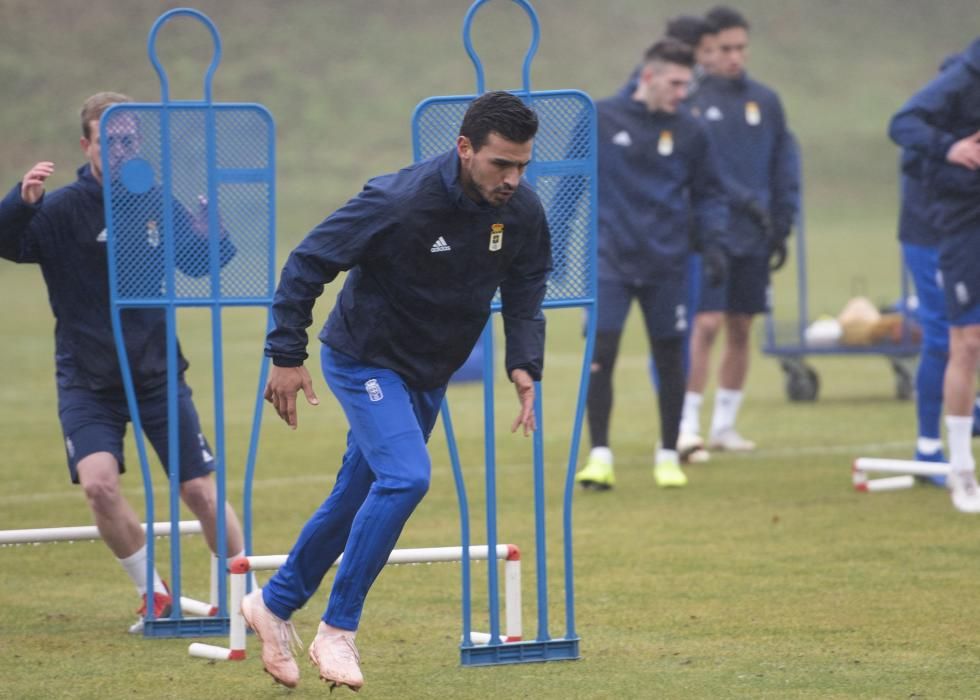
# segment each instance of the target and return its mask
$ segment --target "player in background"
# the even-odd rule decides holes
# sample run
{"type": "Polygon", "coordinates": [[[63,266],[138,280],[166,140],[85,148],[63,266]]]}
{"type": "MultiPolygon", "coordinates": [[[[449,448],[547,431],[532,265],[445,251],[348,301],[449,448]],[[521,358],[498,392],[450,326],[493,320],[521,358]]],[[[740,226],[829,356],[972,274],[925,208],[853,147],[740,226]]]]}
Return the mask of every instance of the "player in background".
{"type": "Polygon", "coordinates": [[[719,281],[724,275],[725,256],[718,243],[727,225],[728,210],[710,143],[702,123],[680,109],[692,77],[694,54],[688,46],[674,39],[662,39],[647,50],[636,89],[630,97],[618,95],[598,102],[599,248],[599,280],[597,332],[587,404],[592,447],[587,464],[576,476],[576,481],[586,487],[605,489],[614,485],[613,454],[609,446],[609,427],[613,398],[612,377],[621,336],[632,301],[638,300],[659,379],[660,446],[656,452],[653,475],[658,487],[683,487],[688,481],[680,467],[676,445],[684,392],[684,344],[688,315],[685,301],[687,264],[691,251],[690,222],[694,221],[712,278],[719,281]]]}
{"type": "Polygon", "coordinates": [[[289,257],[283,269],[273,304],[275,327],[267,336],[266,353],[274,360],[264,396],[291,427],[297,427],[296,398],[301,389],[310,403],[318,403],[304,363],[313,305],[326,284],[343,271],[349,271],[334,307],[320,335],[322,372],[348,418],[347,448],[333,491],[305,525],[286,562],[263,589],[245,596],[241,612],[261,641],[264,667],[282,685],[295,686],[300,675],[289,643],[296,635],[288,618],[311,598],[331,564],[343,553],[327,606],[308,653],[325,681],[357,690],[364,684],[355,639],[366,596],[393,549],[405,523],[430,486],[430,462],[426,446],[450,378],[467,357],[486,324],[495,292],[500,289],[506,348],[505,368],[517,391],[521,410],[511,429],[535,430],[534,385],[543,370],[545,321],[541,307],[551,266],[550,234],[541,201],[522,178],[530,159],[538,122],[536,114],[511,93],[491,91],[474,100],[465,113],[455,149],[395,173],[372,179],[358,195],[312,230],[289,257]]]}
{"type": "Polygon", "coordinates": [[[746,71],[749,41],[749,24],[739,12],[727,7],[715,7],[705,17],[717,30],[718,48],[710,74],[704,78],[688,104],[707,127],[718,158],[732,216],[723,242],[729,254],[727,278],[716,288],[702,282],[699,306],[692,333],[690,365],[678,448],[683,456],[703,449],[705,444],[700,435],[700,407],[708,378],[711,349],[723,327],[726,335],[707,448],[740,452],[754,449],[754,443],[742,437],[735,428],[749,366],[751,331],[754,316],[768,310],[770,273],[786,263],[786,243],[798,210],[800,183],[798,150],[787,126],[780,99],[774,91],[749,77],[746,71]]]}
{"type": "MultiPolygon", "coordinates": [[[[916,377],[916,413],[918,426],[915,459],[919,461],[944,462],[941,422],[943,395],[943,382],[949,350],[949,325],[945,307],[945,297],[938,281],[939,233],[927,216],[928,196],[923,178],[923,157],[913,149],[903,149],[900,160],[901,198],[898,227],[898,234],[905,263],[909,270],[914,283],[918,303],[916,313],[923,335],[916,377]]],[[[925,479],[940,486],[945,486],[945,476],[933,476],[925,479]]],[[[958,56],[951,56],[944,61],[940,69],[945,70],[957,60],[958,56]]]]}
{"type": "MultiPolygon", "coordinates": [[[[706,18],[690,15],[679,15],[667,21],[664,36],[685,43],[694,53],[695,62],[692,72],[692,78],[687,90],[687,100],[695,92],[700,81],[711,72],[717,51],[717,30],[706,18]]],[[[690,234],[694,251],[688,258],[686,303],[688,328],[684,335],[684,373],[687,377],[691,328],[700,297],[702,258],[696,250],[698,245],[698,234],[692,221],[690,234]]],[[[643,63],[635,69],[617,95],[621,97],[631,98],[635,92],[643,63]]],[[[703,449],[688,449],[680,454],[682,462],[706,461],[710,455],[703,449]]],[[[650,375],[655,391],[659,391],[659,378],[655,358],[651,355],[649,362],[650,375]]]]}
{"type": "MultiPolygon", "coordinates": [[[[18,263],[38,263],[46,283],[50,304],[55,317],[55,356],[58,405],[71,481],[82,488],[102,538],[132,580],[142,598],[139,617],[129,632],[140,633],[149,604],[157,618],[170,616],[173,600],[157,570],[147,582],[147,546],[139,518],[120,490],[120,474],[124,471],[123,440],[130,417],[111,325],[103,182],[102,148],[109,150],[110,177],[116,176],[124,163],[139,152],[139,128],[131,115],[115,119],[108,125],[109,143],[100,143],[99,120],[110,105],[132,101],[128,96],[103,91],[88,98],[81,109],[82,136],[80,141],[87,163],[78,169],[76,182],[47,194],[44,185],[55,169],[53,162],[37,162],[0,203],[0,256],[18,263]]],[[[168,462],[166,321],[163,309],[127,309],[122,314],[123,332],[144,431],[166,469],[168,462]]],[[[189,364],[179,352],[178,400],[181,498],[200,521],[211,552],[217,552],[217,494],[213,477],[214,457],[204,437],[184,374],[189,364]]],[[[148,268],[162,271],[163,251],[159,238],[163,207],[159,190],[155,188],[126,204],[146,211],[146,229],[118,232],[144,253],[148,268]]],[[[207,210],[204,202],[194,215],[178,204],[173,212],[179,261],[206,260],[207,210]]],[[[243,555],[243,533],[233,509],[225,503],[228,557],[243,555]]],[[[236,253],[230,238],[221,239],[221,264],[227,263],[236,253]]],[[[181,271],[194,277],[208,273],[207,267],[186,266],[181,271]]],[[[147,281],[159,290],[160,279],[147,281]]]]}
{"type": "MultiPolygon", "coordinates": [[[[693,50],[695,63],[692,69],[692,79],[687,91],[689,96],[696,90],[700,80],[710,72],[717,50],[717,31],[707,19],[691,15],[680,15],[669,20],[665,26],[664,37],[680,41],[693,50]]],[[[641,62],[633,71],[625,83],[616,94],[622,97],[632,97],[637,87],[645,63],[641,62]]]]}
{"type": "Polygon", "coordinates": [[[980,41],[978,37],[954,62],[914,95],[893,117],[889,130],[892,140],[921,159],[921,175],[926,187],[927,216],[940,234],[939,255],[940,286],[944,293],[949,324],[949,356],[944,375],[943,396],[949,453],[950,473],[946,481],[954,507],[961,512],[980,513],[980,492],[977,485],[971,441],[977,370],[980,365],[980,252],[980,87],[980,41]]]}

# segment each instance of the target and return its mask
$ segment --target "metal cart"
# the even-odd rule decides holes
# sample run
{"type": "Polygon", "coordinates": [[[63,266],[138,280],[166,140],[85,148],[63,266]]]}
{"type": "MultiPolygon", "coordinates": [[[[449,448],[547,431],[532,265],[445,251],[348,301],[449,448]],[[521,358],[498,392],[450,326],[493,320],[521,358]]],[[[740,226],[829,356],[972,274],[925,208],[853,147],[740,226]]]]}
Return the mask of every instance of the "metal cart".
{"type": "MultiPolygon", "coordinates": [[[[819,376],[814,368],[806,363],[807,356],[876,355],[885,357],[890,363],[894,376],[896,398],[903,400],[911,399],[914,389],[915,362],[919,352],[919,342],[912,337],[908,323],[903,323],[900,341],[862,346],[836,344],[830,345],[807,343],[806,331],[810,323],[807,296],[806,243],[803,211],[801,206],[796,229],[796,267],[798,294],[798,318],[795,324],[790,321],[777,321],[771,309],[766,318],[762,351],[766,354],[778,358],[785,377],[785,392],[790,401],[815,401],[819,392],[819,376]]],[[[900,271],[901,300],[900,309],[906,321],[911,315],[908,303],[910,284],[910,275],[903,260],[900,271]]]]}

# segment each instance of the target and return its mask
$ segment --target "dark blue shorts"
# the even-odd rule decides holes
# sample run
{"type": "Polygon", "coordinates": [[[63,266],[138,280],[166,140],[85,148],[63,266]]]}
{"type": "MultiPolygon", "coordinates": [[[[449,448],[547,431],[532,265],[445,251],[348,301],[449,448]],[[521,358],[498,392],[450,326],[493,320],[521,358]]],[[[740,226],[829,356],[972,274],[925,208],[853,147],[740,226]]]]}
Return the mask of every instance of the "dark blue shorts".
{"type": "Polygon", "coordinates": [[[633,285],[618,281],[600,279],[598,285],[597,314],[597,333],[622,332],[633,299],[637,300],[642,312],[648,337],[655,339],[664,339],[684,336],[688,329],[686,268],[669,275],[659,274],[651,284],[633,285]]]}
{"type": "Polygon", "coordinates": [[[698,312],[725,312],[741,314],[755,314],[767,312],[770,307],[770,276],[768,256],[731,256],[729,260],[729,268],[727,276],[719,285],[711,287],[702,274],[698,312]]]}
{"type": "MultiPolygon", "coordinates": [[[[77,463],[95,452],[109,452],[116,458],[121,473],[125,471],[123,452],[123,441],[130,415],[124,391],[101,392],[78,387],[58,388],[59,415],[65,440],[67,459],[72,482],[78,484],[77,463]]],[[[192,391],[182,379],[178,384],[178,409],[180,456],[180,483],[214,472],[213,453],[201,430],[198,415],[192,401],[192,391]]],[[[139,415],[144,433],[160,459],[166,473],[169,458],[167,420],[167,393],[165,385],[144,393],[139,398],[139,415]]]]}
{"type": "Polygon", "coordinates": [[[980,234],[963,233],[944,236],[940,243],[939,266],[941,274],[941,284],[945,297],[947,314],[950,325],[959,327],[980,324],[980,266],[977,262],[980,258],[980,234]]]}

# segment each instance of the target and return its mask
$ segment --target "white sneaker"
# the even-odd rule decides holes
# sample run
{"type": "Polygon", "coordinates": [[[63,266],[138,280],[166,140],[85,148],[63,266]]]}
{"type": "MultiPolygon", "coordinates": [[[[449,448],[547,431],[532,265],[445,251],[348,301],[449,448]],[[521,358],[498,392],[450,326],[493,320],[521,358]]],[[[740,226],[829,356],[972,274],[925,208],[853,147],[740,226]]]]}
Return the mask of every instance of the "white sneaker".
{"type": "Polygon", "coordinates": [[[711,449],[735,452],[745,452],[755,450],[756,444],[752,441],[744,438],[733,428],[728,428],[712,434],[709,440],[708,447],[711,449]]]}
{"type": "Polygon", "coordinates": [[[952,470],[947,478],[947,485],[949,489],[954,507],[960,512],[973,514],[980,513],[980,494],[974,470],[952,470]]]}
{"type": "Polygon", "coordinates": [[[704,463],[710,460],[710,454],[705,448],[703,439],[698,435],[694,433],[685,433],[683,432],[679,434],[677,442],[677,450],[681,463],[704,463]]]}
{"type": "Polygon", "coordinates": [[[345,685],[356,692],[364,685],[364,679],[359,666],[359,653],[354,643],[355,633],[353,632],[329,627],[321,621],[316,635],[309,648],[309,657],[312,663],[318,667],[321,680],[330,683],[330,689],[345,685]]]}
{"type": "Polygon", "coordinates": [[[261,589],[256,589],[244,597],[241,604],[241,611],[246,622],[258,638],[262,646],[262,659],[265,671],[271,675],[275,681],[289,688],[295,688],[299,679],[299,670],[294,658],[294,651],[301,647],[301,643],[291,622],[279,618],[267,608],[263,601],[261,589]]]}

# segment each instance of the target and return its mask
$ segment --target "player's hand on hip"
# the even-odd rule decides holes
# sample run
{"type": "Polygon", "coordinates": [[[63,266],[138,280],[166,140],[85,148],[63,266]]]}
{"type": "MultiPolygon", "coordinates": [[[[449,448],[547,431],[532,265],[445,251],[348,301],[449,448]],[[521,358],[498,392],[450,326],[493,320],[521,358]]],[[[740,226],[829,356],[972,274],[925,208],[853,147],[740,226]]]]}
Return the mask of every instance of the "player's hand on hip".
{"type": "Polygon", "coordinates": [[[55,165],[51,162],[38,162],[25,175],[22,180],[21,189],[21,197],[24,202],[32,205],[38,202],[44,194],[45,188],[44,184],[47,178],[53,174],[55,165]]]}
{"type": "Polygon", "coordinates": [[[526,437],[536,429],[536,420],[534,410],[535,391],[534,382],[529,373],[525,370],[517,368],[511,371],[511,379],[515,386],[520,404],[520,413],[511,426],[511,433],[516,432],[519,427],[523,426],[523,432],[526,437]]]}
{"type": "Polygon", "coordinates": [[[702,259],[704,267],[705,278],[710,287],[717,287],[723,283],[727,278],[729,270],[729,265],[728,256],[724,249],[718,244],[712,243],[704,246],[702,253],[702,259]]]}
{"type": "Polygon", "coordinates": [[[949,163],[973,170],[980,169],[980,131],[959,140],[952,145],[947,153],[946,158],[949,163]]]}
{"type": "Polygon", "coordinates": [[[296,406],[297,393],[302,389],[310,405],[318,405],[319,401],[313,389],[311,377],[303,364],[296,367],[281,367],[273,365],[270,371],[264,394],[264,398],[272,404],[279,415],[294,431],[298,424],[296,406]]]}

